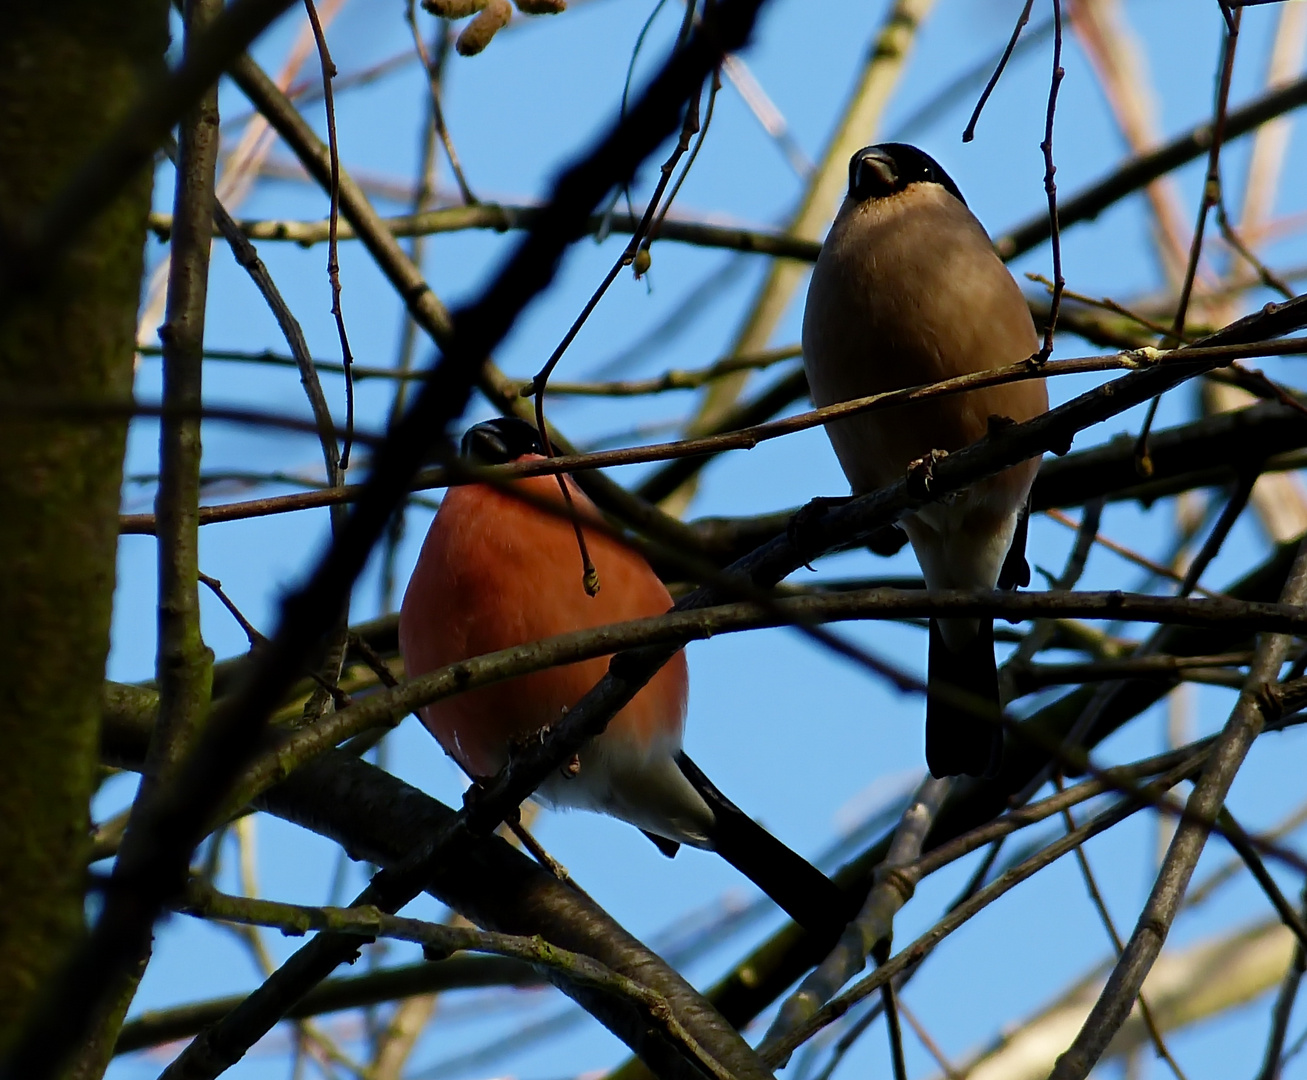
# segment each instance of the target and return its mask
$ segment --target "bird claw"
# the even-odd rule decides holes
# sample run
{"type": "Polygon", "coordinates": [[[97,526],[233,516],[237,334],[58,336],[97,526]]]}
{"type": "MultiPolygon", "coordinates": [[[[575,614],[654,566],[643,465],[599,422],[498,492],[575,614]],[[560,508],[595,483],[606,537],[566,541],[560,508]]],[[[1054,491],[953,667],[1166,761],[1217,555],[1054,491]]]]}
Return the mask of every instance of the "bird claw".
{"type": "Polygon", "coordinates": [[[573,754],[570,759],[565,762],[561,765],[559,770],[562,777],[568,780],[574,779],[578,776],[581,769],[581,763],[579,754],[573,754]]]}
{"type": "Polygon", "coordinates": [[[812,534],[816,524],[830,510],[847,504],[854,496],[826,497],[814,497],[793,515],[787,524],[786,532],[787,538],[798,554],[802,565],[810,571],[816,572],[810,561],[813,556],[814,539],[812,534]]]}
{"type": "Polygon", "coordinates": [[[477,809],[485,794],[484,784],[481,780],[473,778],[463,795],[463,808],[471,816],[475,816],[477,809]]]}
{"type": "Polygon", "coordinates": [[[868,537],[865,545],[869,551],[879,556],[888,558],[896,554],[908,543],[908,537],[899,525],[895,524],[878,528],[868,537]]]}
{"type": "Polygon", "coordinates": [[[1003,415],[992,414],[987,417],[987,434],[991,437],[1006,429],[1015,425],[1016,421],[1011,417],[1003,415]]]}
{"type": "Polygon", "coordinates": [[[909,463],[906,476],[909,492],[917,497],[924,497],[930,492],[934,477],[934,469],[937,463],[948,456],[948,451],[934,449],[924,456],[909,463]]]}

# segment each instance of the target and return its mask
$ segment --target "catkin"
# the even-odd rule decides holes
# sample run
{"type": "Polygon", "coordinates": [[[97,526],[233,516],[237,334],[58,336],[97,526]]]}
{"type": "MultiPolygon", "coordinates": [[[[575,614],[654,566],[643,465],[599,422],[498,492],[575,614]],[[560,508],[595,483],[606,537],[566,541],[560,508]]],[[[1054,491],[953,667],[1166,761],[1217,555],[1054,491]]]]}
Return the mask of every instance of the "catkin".
{"type": "Polygon", "coordinates": [[[461,32],[455,42],[455,48],[462,56],[471,56],[481,52],[489,43],[493,36],[508,23],[512,15],[512,9],[508,0],[488,0],[484,8],[461,32]]]}
{"type": "Polygon", "coordinates": [[[422,0],[422,7],[433,15],[453,20],[461,19],[474,14],[486,6],[487,0],[422,0]]]}

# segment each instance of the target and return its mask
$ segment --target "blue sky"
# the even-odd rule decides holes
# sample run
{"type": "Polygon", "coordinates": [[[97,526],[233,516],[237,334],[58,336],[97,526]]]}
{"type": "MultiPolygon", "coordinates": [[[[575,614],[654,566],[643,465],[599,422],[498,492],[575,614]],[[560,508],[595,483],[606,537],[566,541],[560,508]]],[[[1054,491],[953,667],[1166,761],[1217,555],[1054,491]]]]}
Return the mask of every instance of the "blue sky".
{"type": "MultiPolygon", "coordinates": [[[[812,856],[826,848],[855,811],[901,792],[921,770],[921,701],[900,695],[792,633],[778,629],[692,645],[688,750],[717,784],[792,846],[812,856]]],[[[478,58],[450,57],[445,110],[471,185],[481,198],[523,203],[544,197],[552,177],[613,117],[634,44],[654,0],[592,0],[504,33],[478,58]]],[[[866,141],[892,134],[918,143],[941,161],[994,235],[1044,209],[1040,150],[1049,64],[1048,43],[1017,58],[999,86],[970,145],[959,139],[976,92],[965,93],[931,125],[898,132],[897,124],[950,79],[1003,44],[1019,6],[1009,0],[942,0],[922,30],[882,125],[866,141]]],[[[1107,954],[1108,946],[1072,862],[1064,860],[963,928],[924,967],[904,998],[954,1059],[1030,1011],[1107,954]]],[[[726,351],[765,268],[762,260],[658,242],[646,281],[621,275],[562,361],[557,378],[586,378],[637,341],[710,281],[725,282],[707,311],[621,369],[630,375],[701,366],[726,351]]],[[[688,850],[669,863],[624,824],[583,814],[543,815],[536,834],[606,908],[646,941],[723,896],[740,903],[755,896],[751,886],[713,856],[688,850]]],[[[886,5],[852,0],[771,0],[744,58],[809,158],[819,158],[886,5]]],[[[802,189],[794,170],[730,86],[723,87],[704,148],[676,203],[679,214],[768,226],[784,222],[802,189]]],[[[280,596],[310,568],[326,537],[325,511],[205,527],[200,561],[258,627],[271,629],[280,596]]],[[[848,490],[823,434],[814,430],[719,459],[704,475],[691,515],[757,513],[848,490]]],[[[1138,0],[1125,8],[1145,44],[1167,136],[1209,115],[1221,25],[1217,5],[1138,0]]],[[[342,160],[355,174],[407,182],[415,172],[425,89],[415,64],[337,99],[342,160]]],[[[231,934],[178,917],[164,924],[134,1011],[252,988],[257,972],[231,934]]],[[[1124,300],[1160,285],[1138,196],[1065,233],[1063,258],[1071,287],[1124,300]]],[[[1071,193],[1112,169],[1124,147],[1082,51],[1068,37],[1055,146],[1060,190],[1071,193]]],[[[579,243],[552,288],[529,307],[496,357],[506,372],[526,377],[540,366],[625,242],[579,243]]],[[[451,995],[414,1058],[410,1075],[571,1008],[552,990],[510,1009],[506,995],[451,995]]],[[[132,536],[122,538],[110,678],[135,681],[153,673],[155,542],[132,536]]],[[[257,822],[260,886],[269,897],[323,903],[338,860],[328,842],[263,816],[257,822]]],[[[374,366],[394,363],[402,306],[358,245],[341,248],[343,302],[356,361],[374,366]]],[[[624,1047],[586,1017],[546,1042],[448,1075],[548,1079],[606,1067],[625,1057],[624,1047]]],[[[1287,733],[1256,746],[1230,800],[1248,827],[1265,828],[1298,804],[1304,736],[1287,733]]],[[[213,348],[282,349],[274,321],[228,252],[215,246],[206,339],[213,348]]],[[[260,252],[303,326],[315,356],[339,359],[325,270],[326,250],[262,242],[260,252]]],[[[1088,846],[1118,925],[1128,930],[1151,882],[1156,826],[1142,815],[1088,846]]],[[[1266,1000],[1199,1032],[1174,1035],[1171,1046],[1193,1080],[1250,1073],[1261,1056],[1266,1000]]],[[[213,423],[205,431],[205,469],[321,473],[315,441],[213,423]]],[[[550,417],[580,443],[685,419],[695,399],[676,394],[595,404],[554,399],[550,417]]],[[[347,74],[404,49],[409,41],[399,1],[352,0],[327,32],[339,71],[347,74]]],[[[475,296],[514,239],[475,231],[428,241],[422,270],[449,306],[475,296]]],[[[309,415],[293,371],[214,362],[206,373],[206,400],[309,415]]],[[[387,767],[448,803],[460,800],[460,774],[412,721],[390,737],[387,767]]],[[[1262,895],[1244,880],[1178,923],[1172,942],[1182,944],[1267,915],[1262,895]]],[[[1101,531],[1155,557],[1167,551],[1175,503],[1109,507],[1101,531]]],[[[311,185],[266,180],[236,212],[241,217],[320,218],[327,198],[311,185]]],[[[1258,92],[1278,4],[1248,10],[1231,98],[1236,104],[1258,92]]],[[[770,914],[684,961],[688,977],[705,986],[781,921],[770,914]]],[[[900,945],[933,923],[971,869],[966,863],[925,882],[899,919],[900,945]]],[[[843,632],[912,669],[925,663],[919,631],[869,623],[843,632]]],[[[1267,544],[1249,515],[1203,580],[1220,585],[1263,557],[1267,544]]],[[[1165,715],[1156,708],[1102,748],[1103,761],[1140,757],[1163,746],[1165,715]]],[[[822,576],[916,572],[908,549],[888,562],[862,553],[822,561],[822,576]]],[[[207,594],[202,597],[205,638],[221,658],[244,650],[241,630],[207,594]]],[[[1140,574],[1100,548],[1091,556],[1083,587],[1137,587],[1140,574]]],[[[883,1029],[873,1029],[846,1060],[842,1075],[888,1075],[883,1029]]],[[[1032,562],[1060,569],[1071,537],[1059,524],[1032,523],[1032,562]]],[[[287,1075],[283,1039],[274,1036],[231,1073],[248,1079],[287,1075]]],[[[669,4],[654,22],[636,69],[638,83],[664,55],[679,13],[669,4]]],[[[127,473],[156,472],[157,428],[146,420],[132,426],[127,473]]],[[[275,69],[304,16],[296,7],[261,41],[255,56],[275,69]]],[[[390,388],[373,380],[358,385],[360,425],[382,426],[390,388]]],[[[1198,731],[1218,729],[1233,698],[1206,687],[1196,694],[1198,731]]],[[[414,508],[398,561],[406,576],[431,514],[414,508]]],[[[1307,244],[1293,235],[1262,252],[1278,266],[1307,263],[1307,244]]],[[[379,598],[375,564],[355,589],[354,618],[376,614],[379,598]]],[[[1081,435],[1078,448],[1139,428],[1138,410],[1081,435]]],[[[114,1063],[114,1080],[157,1074],[163,1059],[139,1054],[114,1063]]],[[[1200,162],[1178,173],[1186,222],[1193,218],[1202,174],[1200,162]]],[[[1184,388],[1162,402],[1160,425],[1194,415],[1195,397],[1184,388]]],[[[798,340],[802,292],[773,336],[775,345],[798,340]]],[[[1237,200],[1247,143],[1228,150],[1226,182],[1237,200]]],[[[141,360],[137,394],[158,399],[158,360],[141,360]]],[[[910,1035],[906,1045],[912,1076],[931,1075],[932,1062],[910,1035]]],[[[96,809],[107,814],[131,794],[128,780],[111,783],[96,809]]],[[[1016,261],[1013,272],[1049,272],[1047,246],[1016,261]]],[[[153,489],[128,483],[124,509],[148,510],[153,489]]],[[[1284,184],[1277,214],[1303,211],[1301,186],[1284,184]]],[[[155,208],[171,208],[172,171],[159,169],[155,208]]],[[[1061,402],[1097,380],[1057,380],[1049,390],[1061,402]]],[[[651,190],[658,161],[651,158],[632,189],[638,202],[651,190]]],[[[1307,149],[1291,141],[1286,176],[1302,175],[1307,149]]],[[[1303,384],[1293,360],[1263,365],[1295,386],[1303,384]]],[[[223,86],[224,116],[248,108],[235,87],[223,86]]],[[[341,381],[325,376],[328,398],[343,417],[341,381]]],[[[343,897],[364,881],[362,868],[348,867],[343,897]]],[[[1065,336],[1057,357],[1094,351],[1065,336]]],[[[267,936],[273,955],[286,956],[297,943],[267,936]]],[[[436,918],[439,906],[424,898],[411,910],[436,918]]],[[[639,478],[634,466],[613,474],[624,483],[639,478]]],[[[330,1031],[349,1032],[341,1017],[325,1019],[330,1031]]],[[[1216,843],[1204,868],[1228,855],[1216,843]]],[[[391,946],[387,963],[415,955],[391,946]]],[[[305,112],[321,130],[320,103],[305,112]]]]}

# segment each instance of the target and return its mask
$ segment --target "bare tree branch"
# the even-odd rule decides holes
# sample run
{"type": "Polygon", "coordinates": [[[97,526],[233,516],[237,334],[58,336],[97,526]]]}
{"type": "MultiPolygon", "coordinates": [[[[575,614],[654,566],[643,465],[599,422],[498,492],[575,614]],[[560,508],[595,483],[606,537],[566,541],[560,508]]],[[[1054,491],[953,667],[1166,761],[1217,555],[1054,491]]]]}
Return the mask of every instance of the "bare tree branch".
{"type": "MultiPolygon", "coordinates": [[[[752,28],[760,0],[728,0],[714,8],[684,48],[675,53],[627,117],[558,180],[548,216],[527,238],[478,301],[460,312],[442,360],[430,374],[422,392],[378,452],[367,485],[347,525],[305,585],[285,602],[279,631],[253,661],[242,691],[215,713],[182,769],[141,818],[149,856],[123,866],[87,945],[81,949],[29,1032],[43,1032],[45,1023],[56,1023],[60,1038],[30,1038],[9,1060],[10,1074],[40,1080],[53,1068],[56,1045],[76,1044],[109,981],[139,949],[164,901],[181,887],[190,853],[279,699],[340,609],[355,579],[428,448],[442,440],[447,423],[463,411],[482,363],[528,301],[551,281],[562,253],[578,236],[584,220],[612,185],[624,179],[678,122],[681,104],[719,59],[721,51],[742,46],[752,28]]],[[[243,13],[256,0],[242,0],[231,12],[243,13]]],[[[410,296],[411,309],[420,309],[421,296],[410,296]]]]}
{"type": "MultiPolygon", "coordinates": [[[[1179,824],[1153,889],[1133,933],[1104,990],[1073,1044],[1058,1060],[1051,1076],[1057,1080],[1076,1080],[1087,1075],[1122,1022],[1160,949],[1209,832],[1192,818],[1179,824]]],[[[1219,810],[1249,746],[1263,724],[1263,714],[1256,701],[1264,686],[1274,681],[1290,643],[1283,635],[1268,635],[1262,639],[1244,689],[1218,744],[1187,802],[1187,810],[1211,820],[1219,810]]],[[[1283,602],[1299,604],[1307,597],[1307,543],[1302,544],[1282,594],[1283,602]]]]}

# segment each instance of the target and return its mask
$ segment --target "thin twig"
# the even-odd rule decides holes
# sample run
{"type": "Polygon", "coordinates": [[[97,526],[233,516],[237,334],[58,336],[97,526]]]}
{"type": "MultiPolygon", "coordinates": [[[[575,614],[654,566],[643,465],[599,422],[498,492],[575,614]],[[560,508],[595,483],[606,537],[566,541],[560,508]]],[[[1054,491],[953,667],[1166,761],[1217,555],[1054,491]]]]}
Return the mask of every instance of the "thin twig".
{"type": "MultiPolygon", "coordinates": [[[[1125,317],[1160,336],[1173,335],[1173,330],[1107,297],[1095,298],[1063,287],[1062,294],[1063,298],[1075,301],[1086,305],[1104,309],[1125,317]]],[[[1041,274],[1029,272],[1025,274],[1027,279],[1042,284],[1052,293],[1055,288],[1055,282],[1041,274]]],[[[1192,339],[1189,334],[1182,339],[1187,342],[1192,339]]]]}
{"type": "MultiPolygon", "coordinates": [[[[270,308],[293,355],[317,428],[328,485],[333,488],[343,485],[345,476],[344,452],[338,448],[334,422],[300,324],[290,309],[250,240],[243,235],[221,202],[215,202],[213,212],[215,224],[228,243],[236,260],[247,272],[270,308]]],[[[334,639],[323,652],[322,668],[312,674],[319,687],[304,706],[309,717],[324,709],[329,700],[339,705],[349,699],[338,690],[339,662],[348,613],[346,609],[338,616],[334,639]]],[[[346,512],[344,505],[332,505],[329,518],[334,536],[344,527],[346,512]]],[[[356,436],[349,416],[344,434],[345,450],[356,436]]],[[[346,353],[345,372],[348,385],[350,362],[346,353]]]]}
{"type": "MultiPolygon", "coordinates": [[[[876,960],[883,964],[892,934],[895,915],[914,893],[916,878],[903,875],[902,868],[918,860],[924,843],[953,781],[927,778],[918,788],[899,821],[888,853],[877,871],[877,883],[869,893],[856,918],[845,929],[834,949],[783,1004],[759,1049],[764,1054],[812,1016],[852,976],[863,968],[869,955],[880,945],[886,952],[876,960]]],[[[901,1040],[895,1031],[893,1003],[887,999],[884,1006],[890,1027],[897,1076],[902,1053],[901,1040]]]]}
{"type": "MultiPolygon", "coordinates": [[[[659,375],[646,378],[600,382],[570,382],[551,380],[548,391],[555,396],[592,396],[609,397],[639,396],[673,391],[698,389],[720,377],[740,371],[762,370],[784,361],[801,357],[801,346],[790,345],[748,354],[725,357],[703,368],[686,370],[671,369],[659,375]]],[[[528,394],[534,392],[529,381],[521,391],[528,394]]]]}
{"type": "MultiPolygon", "coordinates": [[[[1295,946],[1293,959],[1281,985],[1272,1013],[1272,1021],[1262,1065],[1256,1080],[1279,1080],[1285,1059],[1284,1046],[1293,1009],[1304,973],[1307,969],[1307,947],[1299,940],[1295,946]]],[[[1307,887],[1305,885],[1302,900],[1304,913],[1307,917],[1307,887]]]]}
{"type": "MultiPolygon", "coordinates": [[[[237,622],[246,636],[251,650],[268,645],[268,639],[251,624],[223,589],[221,581],[202,572],[197,572],[198,580],[210,589],[237,622]]],[[[309,669],[306,674],[319,688],[331,698],[337,707],[342,709],[353,703],[352,697],[336,684],[327,680],[320,673],[309,669]]]]}
{"type": "Polygon", "coordinates": [[[975,128],[984,107],[996,86],[1016,46],[1022,31],[1029,19],[1034,0],[1026,0],[1025,4],[1010,37],[1008,43],[999,60],[974,109],[962,136],[963,143],[974,140],[975,128]]]}
{"type": "MultiPolygon", "coordinates": [[[[699,130],[699,102],[703,92],[701,86],[699,92],[691,95],[681,126],[680,136],[671,154],[661,167],[660,176],[640,224],[633,232],[631,240],[594,292],[551,355],[532,380],[530,391],[535,397],[535,423],[548,459],[555,456],[544,414],[544,398],[549,378],[567,349],[622,269],[636,262],[649,231],[676,164],[689,149],[692,135],[699,130]]],[[[600,587],[597,571],[589,555],[580,522],[573,505],[572,496],[563,473],[558,473],[558,484],[570,516],[581,557],[583,586],[588,595],[594,596],[600,587]]],[[[687,31],[695,7],[693,3],[687,5],[687,17],[682,29],[682,37],[687,31]]]]}
{"type": "MultiPolygon", "coordinates": [[[[811,263],[816,260],[821,243],[770,230],[695,220],[686,217],[668,216],[660,230],[660,238],[692,246],[770,256],[811,263]]],[[[537,223],[544,208],[538,205],[506,204],[482,202],[471,206],[450,206],[377,219],[393,238],[435,235],[474,229],[501,232],[529,229],[537,223]]],[[[293,243],[305,247],[328,241],[329,220],[241,219],[240,226],[251,239],[293,243]]],[[[648,207],[629,214],[614,215],[609,232],[626,234],[636,230],[648,207]]],[[[158,239],[167,240],[172,227],[172,215],[157,211],[149,217],[148,228],[158,239]]],[[[350,223],[342,222],[338,234],[339,240],[366,239],[366,234],[350,223]]],[[[600,236],[604,225],[603,215],[593,215],[585,222],[585,233],[600,236]]]]}
{"type": "Polygon", "coordinates": [[[731,1080],[731,1075],[681,1024],[662,995],[592,959],[545,942],[541,938],[510,935],[398,917],[369,906],[342,908],[312,907],[258,899],[224,895],[193,879],[177,909],[197,917],[279,928],[287,935],[300,936],[312,930],[341,933],[365,939],[381,936],[419,943],[428,957],[444,958],[458,951],[472,951],[512,958],[563,972],[570,981],[622,996],[648,1013],[648,1022],[685,1048],[693,1059],[715,1080],[731,1080]]]}
{"type": "Polygon", "coordinates": [[[1013,687],[1013,699],[1050,686],[1072,685],[1124,679],[1156,678],[1168,681],[1191,681],[1239,688],[1243,677],[1231,668],[1248,664],[1252,656],[1248,652],[1200,656],[1148,655],[1081,663],[1038,663],[1009,661],[1007,667],[1013,687]]]}
{"type": "MultiPolygon", "coordinates": [[[[1083,846],[1076,846],[1075,855],[1086,889],[1112,944],[1118,959],[1122,953],[1124,946],[1095,878],[1083,846]]],[[[1137,997],[1142,1018],[1156,1052],[1167,1064],[1177,1080],[1186,1080],[1185,1075],[1167,1047],[1153,1013],[1141,990],[1137,997]]],[[[1068,807],[1062,811],[1068,834],[1077,829],[1072,809],[1068,807]]],[[[1055,784],[1060,791],[1062,784],[1060,777],[1055,776],[1055,784]]]]}
{"type": "Polygon", "coordinates": [[[1248,369],[1236,363],[1231,365],[1231,371],[1249,377],[1254,387],[1260,386],[1269,397],[1307,416],[1307,406],[1299,396],[1290,393],[1279,383],[1271,379],[1262,371],[1258,369],[1248,369]]]}
{"type": "Polygon", "coordinates": [[[793,133],[787,120],[768,95],[743,59],[737,54],[725,54],[721,69],[764,130],[776,145],[799,180],[807,180],[816,168],[793,133]]]}
{"type": "Polygon", "coordinates": [[[702,123],[698,128],[694,144],[678,177],[667,196],[641,244],[641,249],[647,254],[654,239],[660,238],[661,230],[682,186],[694,164],[705,142],[713,117],[717,95],[721,88],[721,67],[713,72],[710,86],[708,100],[702,123]]]}
{"type": "Polygon", "coordinates": [[[1218,226],[1224,239],[1252,268],[1263,285],[1274,290],[1287,299],[1292,298],[1295,294],[1288,284],[1263,263],[1239,235],[1238,231],[1229,219],[1223,189],[1218,194],[1215,207],[1218,226]]]}
{"type": "MultiPolygon", "coordinates": [[[[904,1056],[901,1026],[899,1020],[899,1011],[893,979],[887,979],[881,987],[882,1008],[886,1018],[887,1033],[889,1041],[893,1080],[909,1080],[904,1056]]],[[[873,953],[879,965],[888,959],[890,951],[890,943],[887,939],[879,943],[873,953]]]]}
{"type": "Polygon", "coordinates": [[[1307,947],[1307,922],[1289,902],[1270,874],[1247,833],[1226,807],[1222,807],[1216,821],[1224,827],[1221,835],[1237,852],[1285,925],[1295,935],[1300,947],[1307,947]]]}
{"type": "MultiPolygon", "coordinates": [[[[531,968],[516,962],[487,957],[459,957],[437,963],[423,962],[364,974],[343,976],[322,983],[288,1011],[286,1019],[297,1019],[349,1009],[367,1008],[393,999],[453,990],[493,987],[535,988],[543,984],[543,978],[531,968]]],[[[221,1019],[243,1000],[244,994],[148,1012],[126,1022],[114,1050],[118,1055],[192,1036],[221,1019]]]]}
{"type": "MultiPolygon", "coordinates": [[[[640,379],[574,382],[551,380],[548,391],[555,396],[588,396],[611,397],[639,396],[673,391],[697,389],[723,375],[744,370],[761,370],[801,356],[800,345],[788,345],[753,353],[724,357],[704,367],[695,369],[670,369],[659,375],[640,379]]],[[[268,349],[250,350],[206,348],[204,354],[205,361],[262,364],[284,367],[298,367],[298,361],[292,356],[268,349]]],[[[425,372],[404,366],[384,367],[355,364],[351,366],[355,380],[380,379],[404,383],[418,382],[425,378],[425,372]]],[[[343,365],[335,361],[312,358],[312,364],[320,372],[343,373],[343,365]]],[[[137,352],[143,357],[159,357],[162,351],[160,346],[138,345],[137,352]]],[[[529,396],[531,383],[528,379],[521,387],[529,396]]]]}
{"type": "MultiPolygon", "coordinates": [[[[1056,1080],[1084,1080],[1122,1023],[1164,941],[1179,903],[1210,832],[1193,819],[1179,823],[1160,872],[1130,940],[1072,1046],[1059,1057],[1051,1075],[1056,1080]]],[[[1263,636],[1242,693],[1186,805],[1188,811],[1215,822],[1230,786],[1264,720],[1258,697],[1276,677],[1291,640],[1281,634],[1263,636]]],[[[1281,597],[1286,603],[1301,603],[1307,595],[1307,542],[1300,545],[1281,597]]]]}
{"type": "Polygon", "coordinates": [[[934,1060],[948,1080],[964,1080],[964,1076],[948,1059],[942,1050],[909,1008],[900,999],[898,1005],[901,1015],[906,1019],[923,1046],[934,1060]]]}
{"type": "MultiPolygon", "coordinates": [[[[1059,222],[1064,231],[1069,225],[1093,219],[1110,206],[1162,176],[1199,157],[1212,146],[1212,125],[1209,119],[1153,151],[1128,158],[1105,177],[1059,203],[1059,222]]],[[[1270,120],[1307,102],[1307,76],[1288,85],[1264,94],[1228,115],[1225,125],[1225,141],[1244,135],[1270,120]]],[[[995,238],[995,248],[1003,259],[1009,260],[1029,250],[1049,238],[1049,223],[1046,212],[1042,212],[995,238]]]]}
{"type": "MultiPolygon", "coordinates": [[[[505,479],[602,469],[614,466],[710,455],[728,450],[751,449],[763,441],[824,424],[831,420],[913,401],[1032,378],[1108,370],[1134,371],[1171,362],[1199,363],[1208,356],[1222,360],[1251,355],[1291,355],[1307,351],[1307,339],[1297,338],[1243,346],[1192,347],[1176,351],[1138,350],[1107,357],[1099,356],[1050,362],[1036,372],[1024,362],[937,383],[869,396],[722,434],[647,446],[556,457],[551,460],[512,463],[476,474],[476,483],[497,477],[505,479]]],[[[320,492],[202,508],[202,522],[230,520],[355,501],[363,488],[359,484],[320,492]]],[[[304,430],[303,423],[240,410],[207,409],[205,415],[281,425],[292,430],[304,430]]],[[[414,490],[450,485],[452,479],[446,469],[431,469],[419,475],[414,490]]],[[[152,515],[125,515],[120,519],[122,532],[151,532],[154,524],[152,515]]],[[[143,406],[90,409],[94,415],[120,411],[133,415],[158,415],[143,406]]],[[[1108,384],[1106,395],[1093,392],[1079,400],[1084,404],[1097,395],[1105,400],[1116,393],[1119,384],[1108,384]]],[[[1114,415],[1130,406],[1107,406],[1107,415],[1114,415]]]]}
{"type": "MultiPolygon", "coordinates": [[[[421,62],[429,89],[432,121],[443,146],[464,205],[470,206],[479,203],[467,181],[445,120],[441,97],[439,62],[433,62],[428,53],[416,20],[414,0],[405,0],[405,17],[411,31],[415,49],[421,62]]],[[[447,36],[445,20],[438,20],[439,33],[447,36]]]]}
{"type": "MultiPolygon", "coordinates": [[[[1220,153],[1225,131],[1229,94],[1242,11],[1241,7],[1229,22],[1224,36],[1220,74],[1205,181],[1183,281],[1173,321],[1172,332],[1178,341],[1183,334],[1202,250],[1208,212],[1221,199],[1220,153]]],[[[1156,397],[1149,405],[1136,445],[1136,467],[1141,476],[1151,476],[1152,469],[1147,440],[1160,402],[1156,397]]]]}
{"type": "Polygon", "coordinates": [[[322,452],[328,482],[333,486],[343,482],[335,425],[300,323],[291,310],[252,243],[236,226],[235,222],[220,203],[216,203],[213,210],[216,227],[227,242],[238,264],[244,268],[269,307],[290,350],[313,415],[322,452]]]}
{"type": "Polygon", "coordinates": [[[1214,118],[1212,124],[1212,139],[1199,211],[1173,324],[1173,332],[1178,335],[1184,331],[1188,310],[1196,278],[1208,213],[1221,198],[1220,153],[1223,141],[1230,88],[1242,11],[1241,9],[1228,24],[1223,40],[1222,58],[1214,118]]]}
{"type": "Polygon", "coordinates": [[[208,587],[238,623],[245,634],[251,648],[266,644],[267,638],[252,625],[226,593],[223,589],[221,581],[202,572],[198,572],[198,580],[208,587]]]}
{"type": "Polygon", "coordinates": [[[1260,471],[1248,471],[1237,483],[1210,534],[1186,571],[1178,591],[1178,595],[1186,595],[1195,588],[1203,573],[1217,555],[1241,513],[1247,505],[1253,489],[1260,475],[1260,471]]]}
{"type": "Polygon", "coordinates": [[[1053,340],[1065,282],[1062,267],[1060,233],[1055,176],[1056,170],[1053,155],[1053,138],[1058,92],[1065,73],[1061,63],[1063,36],[1062,29],[1061,0],[1052,0],[1054,23],[1052,69],[1047,104],[1044,138],[1040,145],[1045,164],[1044,185],[1047,198],[1053,275],[1053,286],[1048,317],[1045,324],[1044,341],[1038,353],[1029,360],[1034,366],[1041,366],[1046,363],[1053,351],[1053,340]]]}
{"type": "MultiPolygon", "coordinates": [[[[1095,532],[1092,542],[1153,574],[1178,583],[1183,583],[1183,577],[1170,567],[1151,559],[1116,541],[1095,532]]],[[[1067,515],[1058,510],[1050,509],[1043,513],[1053,521],[1072,529],[1079,529],[1079,525],[1067,515]]],[[[1187,595],[1187,591],[1196,591],[1205,596],[1217,598],[1225,595],[1196,585],[1179,595],[1187,595]]]]}
{"type": "Polygon", "coordinates": [[[329,51],[325,35],[313,0],[304,0],[316,41],[321,63],[323,90],[331,168],[328,256],[327,270],[332,294],[332,311],[341,345],[346,397],[345,435],[340,456],[340,467],[343,472],[348,470],[353,440],[354,414],[354,390],[352,372],[353,359],[342,311],[338,251],[338,228],[340,204],[340,167],[332,82],[337,70],[329,51]]]}
{"type": "MultiPolygon", "coordinates": [[[[814,1034],[838,1018],[854,1005],[879,989],[884,982],[925,957],[946,937],[990,904],[1085,841],[1114,826],[1142,808],[1142,804],[1130,799],[1123,799],[1072,833],[1060,838],[1000,876],[946,916],[878,969],[832,1000],[763,1056],[769,1064],[779,1063],[814,1034]]],[[[1149,790],[1160,790],[1166,781],[1158,780],[1149,790]]]]}

